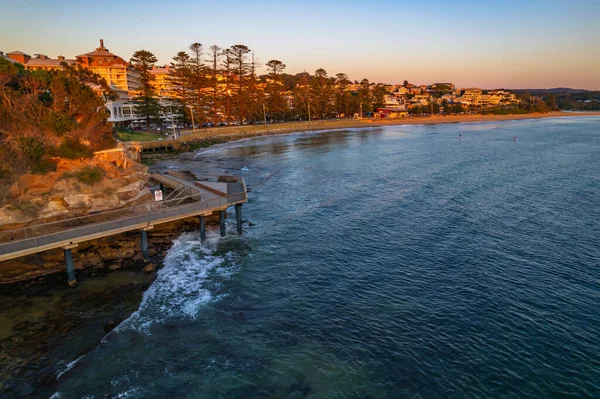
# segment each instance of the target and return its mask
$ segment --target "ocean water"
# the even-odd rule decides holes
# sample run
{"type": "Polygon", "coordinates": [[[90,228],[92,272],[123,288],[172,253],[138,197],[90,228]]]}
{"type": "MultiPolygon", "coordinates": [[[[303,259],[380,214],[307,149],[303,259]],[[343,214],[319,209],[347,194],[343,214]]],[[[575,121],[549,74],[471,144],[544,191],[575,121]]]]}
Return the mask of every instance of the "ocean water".
{"type": "Polygon", "coordinates": [[[170,166],[202,171],[202,160],[235,161],[251,189],[249,204],[244,205],[244,236],[234,236],[234,218],[228,219],[229,236],[223,240],[212,230],[207,245],[201,245],[198,233],[185,233],[175,243],[137,312],[109,334],[97,347],[61,371],[54,398],[490,398],[600,397],[600,118],[590,117],[428,126],[405,126],[296,134],[231,143],[199,153],[196,160],[170,166]]]}

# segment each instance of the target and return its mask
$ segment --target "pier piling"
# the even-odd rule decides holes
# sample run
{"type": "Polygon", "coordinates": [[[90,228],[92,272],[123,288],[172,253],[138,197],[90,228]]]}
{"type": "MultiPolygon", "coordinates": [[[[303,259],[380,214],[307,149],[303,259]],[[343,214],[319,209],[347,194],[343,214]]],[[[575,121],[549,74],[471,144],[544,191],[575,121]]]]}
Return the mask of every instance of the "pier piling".
{"type": "Polygon", "coordinates": [[[225,221],[225,210],[221,210],[219,211],[220,217],[220,233],[221,237],[225,237],[226,236],[225,221]]]}
{"type": "Polygon", "coordinates": [[[67,272],[68,284],[70,287],[74,287],[77,283],[75,273],[73,260],[72,255],[72,248],[77,247],[76,243],[75,245],[71,245],[63,248],[64,255],[67,272]]]}
{"type": "Polygon", "coordinates": [[[242,235],[243,231],[242,226],[242,204],[236,204],[235,207],[236,217],[237,227],[237,231],[238,235],[242,235]]]}
{"type": "Polygon", "coordinates": [[[200,233],[201,241],[203,244],[206,240],[206,233],[205,220],[205,216],[201,216],[199,217],[200,223],[200,233]]]}
{"type": "Polygon", "coordinates": [[[144,261],[147,262],[149,261],[149,252],[147,235],[147,231],[145,230],[141,230],[142,251],[144,261]]]}

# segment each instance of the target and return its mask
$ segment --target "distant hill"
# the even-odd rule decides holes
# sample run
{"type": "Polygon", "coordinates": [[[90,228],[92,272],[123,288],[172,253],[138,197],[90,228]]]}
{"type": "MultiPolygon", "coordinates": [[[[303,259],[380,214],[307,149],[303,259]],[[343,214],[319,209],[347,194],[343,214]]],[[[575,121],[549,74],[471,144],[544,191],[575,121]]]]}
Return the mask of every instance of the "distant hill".
{"type": "Polygon", "coordinates": [[[531,96],[539,97],[550,104],[556,104],[560,109],[565,110],[592,111],[600,110],[600,91],[592,91],[583,89],[561,88],[553,88],[549,89],[526,89],[508,90],[514,93],[520,98],[525,100],[531,96]]]}

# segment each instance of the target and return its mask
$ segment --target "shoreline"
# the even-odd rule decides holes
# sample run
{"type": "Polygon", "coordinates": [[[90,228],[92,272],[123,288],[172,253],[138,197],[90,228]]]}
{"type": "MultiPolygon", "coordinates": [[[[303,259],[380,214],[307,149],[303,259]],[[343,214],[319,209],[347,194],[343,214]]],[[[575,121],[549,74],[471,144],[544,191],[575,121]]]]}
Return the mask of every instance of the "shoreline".
{"type": "MultiPolygon", "coordinates": [[[[182,136],[172,141],[181,145],[181,152],[185,152],[199,149],[189,145],[195,142],[203,144],[199,148],[205,148],[217,144],[247,138],[262,136],[285,134],[308,131],[317,131],[339,129],[413,125],[428,125],[458,123],[470,123],[552,118],[571,117],[589,117],[600,116],[600,111],[580,112],[573,112],[555,111],[542,114],[538,113],[506,115],[461,115],[445,116],[411,117],[389,120],[357,120],[353,119],[332,121],[287,122],[263,126],[249,125],[214,128],[210,128],[195,132],[188,130],[182,132],[182,136]]],[[[158,142],[144,142],[142,146],[158,142]]],[[[165,144],[165,140],[159,143],[165,144]]]]}

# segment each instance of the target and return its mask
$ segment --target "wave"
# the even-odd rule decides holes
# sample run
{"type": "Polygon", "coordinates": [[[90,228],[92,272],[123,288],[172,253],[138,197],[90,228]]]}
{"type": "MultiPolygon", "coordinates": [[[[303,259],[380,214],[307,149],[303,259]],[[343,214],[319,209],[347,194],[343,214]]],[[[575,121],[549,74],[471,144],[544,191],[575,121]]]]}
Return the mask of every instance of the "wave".
{"type": "Polygon", "coordinates": [[[203,285],[209,273],[223,265],[228,260],[232,260],[232,254],[228,253],[221,256],[213,255],[217,243],[220,239],[216,233],[209,235],[206,244],[201,243],[198,231],[191,233],[185,233],[175,240],[164,260],[164,267],[159,270],[156,280],[144,294],[139,309],[114,330],[133,329],[149,333],[150,326],[157,322],[162,322],[175,318],[196,318],[202,305],[213,299],[213,293],[203,285]]]}
{"type": "MultiPolygon", "coordinates": [[[[223,298],[223,294],[215,296],[205,284],[208,275],[212,273],[221,279],[229,279],[237,268],[236,256],[232,251],[219,255],[214,254],[216,248],[221,239],[218,232],[207,232],[207,241],[202,243],[198,232],[185,233],[176,239],[164,259],[164,266],[158,271],[156,279],[143,295],[139,308],[114,329],[101,339],[100,345],[108,344],[110,335],[130,330],[145,334],[151,335],[150,327],[156,323],[164,323],[174,319],[190,318],[195,319],[205,304],[214,299],[223,298]]],[[[57,366],[57,380],[72,369],[79,362],[98,348],[97,347],[67,364],[61,362],[57,366]]],[[[56,399],[61,397],[60,391],[51,396],[56,399]]],[[[125,392],[123,398],[127,397],[134,392],[125,392]]]]}

